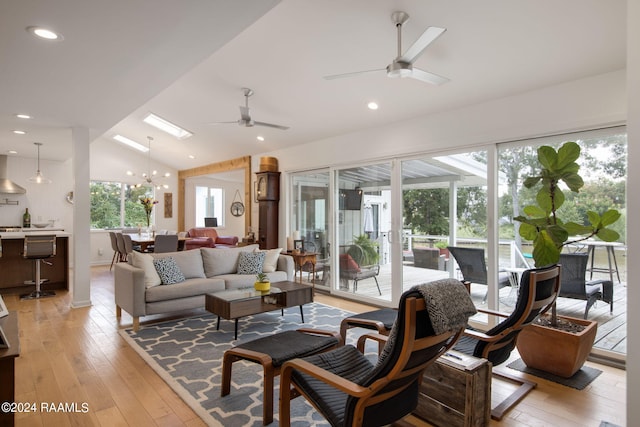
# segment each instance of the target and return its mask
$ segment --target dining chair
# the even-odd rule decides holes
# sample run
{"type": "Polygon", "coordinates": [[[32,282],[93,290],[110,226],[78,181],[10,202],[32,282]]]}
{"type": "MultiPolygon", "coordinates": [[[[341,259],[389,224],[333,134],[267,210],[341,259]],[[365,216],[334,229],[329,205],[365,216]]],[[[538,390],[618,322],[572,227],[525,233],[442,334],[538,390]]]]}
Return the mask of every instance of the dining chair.
{"type": "Polygon", "coordinates": [[[119,261],[126,261],[126,251],[124,239],[124,234],[120,232],[115,232],[116,238],[116,242],[118,250],[118,255],[119,261]]]}
{"type": "Polygon", "coordinates": [[[118,246],[116,232],[110,231],[109,234],[112,250],[114,251],[111,263],[110,270],[112,269],[113,265],[115,262],[119,262],[121,257],[120,252],[118,246]]]}
{"type": "Polygon", "coordinates": [[[178,235],[156,235],[154,243],[154,253],[173,252],[178,251],[178,235]]]}

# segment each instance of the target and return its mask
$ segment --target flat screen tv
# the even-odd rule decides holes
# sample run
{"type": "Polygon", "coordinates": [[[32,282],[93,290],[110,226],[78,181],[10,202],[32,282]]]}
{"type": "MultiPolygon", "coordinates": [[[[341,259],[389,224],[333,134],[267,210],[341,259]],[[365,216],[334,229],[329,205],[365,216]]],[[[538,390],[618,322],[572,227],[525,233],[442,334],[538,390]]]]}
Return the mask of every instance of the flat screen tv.
{"type": "Polygon", "coordinates": [[[360,210],[362,205],[362,192],[354,189],[340,189],[340,210],[360,210]]]}
{"type": "Polygon", "coordinates": [[[218,226],[217,219],[216,217],[205,217],[204,219],[205,227],[216,227],[218,226]]]}

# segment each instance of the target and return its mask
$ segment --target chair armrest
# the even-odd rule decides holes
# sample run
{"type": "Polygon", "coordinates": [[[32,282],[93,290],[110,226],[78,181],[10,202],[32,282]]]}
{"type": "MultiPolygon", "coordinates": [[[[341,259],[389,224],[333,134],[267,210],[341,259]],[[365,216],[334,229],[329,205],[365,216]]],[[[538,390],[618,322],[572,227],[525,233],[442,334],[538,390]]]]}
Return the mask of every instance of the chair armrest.
{"type": "Polygon", "coordinates": [[[219,236],[215,239],[215,243],[218,244],[235,245],[239,242],[237,241],[239,240],[237,236],[219,236]]]}
{"type": "Polygon", "coordinates": [[[370,339],[378,342],[379,346],[379,353],[383,346],[388,340],[388,336],[377,333],[366,333],[362,335],[358,338],[357,344],[357,348],[360,352],[364,354],[364,348],[366,344],[366,339],[370,339]]]}
{"type": "Polygon", "coordinates": [[[331,336],[337,338],[340,345],[343,345],[341,337],[339,332],[326,330],[317,329],[309,328],[300,328],[296,330],[299,332],[314,335],[331,336]]]}

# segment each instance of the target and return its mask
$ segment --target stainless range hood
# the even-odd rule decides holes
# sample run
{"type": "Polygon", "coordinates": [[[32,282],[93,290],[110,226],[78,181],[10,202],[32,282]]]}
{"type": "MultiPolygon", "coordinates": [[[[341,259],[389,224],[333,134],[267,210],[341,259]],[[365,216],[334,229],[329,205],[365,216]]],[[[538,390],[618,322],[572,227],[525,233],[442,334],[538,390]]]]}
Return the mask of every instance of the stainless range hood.
{"type": "Polygon", "coordinates": [[[7,178],[7,155],[0,155],[0,194],[26,194],[26,189],[17,184],[7,178]]]}

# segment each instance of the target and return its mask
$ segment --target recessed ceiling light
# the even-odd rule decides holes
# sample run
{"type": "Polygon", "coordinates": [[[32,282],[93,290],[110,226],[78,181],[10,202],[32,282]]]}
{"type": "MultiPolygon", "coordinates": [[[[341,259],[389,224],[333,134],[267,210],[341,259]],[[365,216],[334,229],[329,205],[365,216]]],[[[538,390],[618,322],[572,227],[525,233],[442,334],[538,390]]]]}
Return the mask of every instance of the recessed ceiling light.
{"type": "Polygon", "coordinates": [[[42,39],[51,40],[62,40],[63,38],[61,35],[49,29],[43,27],[35,26],[27,27],[27,31],[38,37],[42,39]]]}
{"type": "Polygon", "coordinates": [[[16,154],[19,153],[15,150],[8,150],[8,153],[11,154],[16,154]]]}
{"type": "Polygon", "coordinates": [[[15,134],[24,135],[28,132],[21,130],[13,130],[12,132],[15,134]]]}
{"type": "Polygon", "coordinates": [[[191,154],[187,156],[189,157],[187,158],[191,159],[195,159],[195,156],[191,154]]]}
{"type": "Polygon", "coordinates": [[[370,110],[377,110],[379,107],[377,103],[372,101],[368,103],[367,106],[370,110]]]}
{"type": "Polygon", "coordinates": [[[262,141],[263,141],[266,139],[262,136],[257,136],[257,140],[262,141]]]}
{"type": "Polygon", "coordinates": [[[149,148],[139,143],[128,138],[118,134],[112,138],[124,144],[142,152],[146,152],[150,149],[149,148]]]}
{"type": "Polygon", "coordinates": [[[175,137],[180,140],[187,138],[193,135],[192,133],[150,112],[143,120],[144,122],[153,126],[175,137]]]}
{"type": "Polygon", "coordinates": [[[17,114],[15,115],[17,118],[24,119],[30,119],[33,118],[29,115],[25,114],[17,114]]]}

